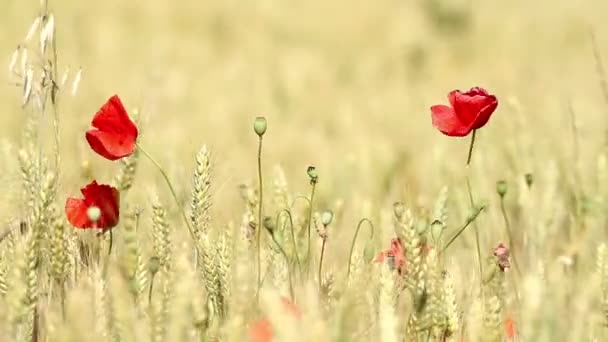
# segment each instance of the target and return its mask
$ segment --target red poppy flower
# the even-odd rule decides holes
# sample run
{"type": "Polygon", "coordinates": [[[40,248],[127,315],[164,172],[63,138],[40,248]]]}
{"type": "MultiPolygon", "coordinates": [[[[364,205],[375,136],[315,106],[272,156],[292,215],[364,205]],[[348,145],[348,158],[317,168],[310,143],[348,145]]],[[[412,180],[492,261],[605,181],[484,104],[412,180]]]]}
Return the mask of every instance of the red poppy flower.
{"type": "Polygon", "coordinates": [[[128,115],[118,96],[114,95],[106,102],[96,114],[92,121],[93,128],[86,132],[86,138],[91,148],[97,153],[107,159],[112,160],[116,160],[132,154],[136,147],[136,141],[138,134],[138,129],[128,115]]]}
{"type": "Polygon", "coordinates": [[[485,89],[475,87],[464,93],[459,90],[455,90],[449,93],[448,98],[451,106],[441,105],[436,105],[431,107],[433,126],[446,135],[451,136],[466,136],[472,131],[483,127],[488,121],[490,117],[497,107],[498,103],[497,99],[494,95],[490,95],[485,89]]]}
{"type": "Polygon", "coordinates": [[[404,248],[399,238],[391,239],[391,244],[389,249],[381,253],[377,256],[376,261],[381,263],[387,260],[392,269],[396,268],[400,275],[404,270],[406,265],[405,252],[404,248]]]}
{"type": "MultiPolygon", "coordinates": [[[[260,319],[262,320],[255,321],[250,327],[248,332],[251,342],[272,342],[274,337],[273,329],[271,323],[266,319],[260,319]]],[[[298,306],[286,297],[281,297],[281,301],[283,305],[286,312],[294,317],[299,319],[301,316],[301,312],[298,306]]]]}
{"type": "Polygon", "coordinates": [[[70,198],[67,199],[65,209],[68,220],[74,227],[83,229],[92,228],[97,228],[106,230],[116,226],[119,220],[119,193],[117,189],[108,185],[99,184],[94,181],[81,189],[84,199],[70,198]],[[97,208],[98,218],[95,222],[92,221],[90,215],[92,208],[97,208]]]}

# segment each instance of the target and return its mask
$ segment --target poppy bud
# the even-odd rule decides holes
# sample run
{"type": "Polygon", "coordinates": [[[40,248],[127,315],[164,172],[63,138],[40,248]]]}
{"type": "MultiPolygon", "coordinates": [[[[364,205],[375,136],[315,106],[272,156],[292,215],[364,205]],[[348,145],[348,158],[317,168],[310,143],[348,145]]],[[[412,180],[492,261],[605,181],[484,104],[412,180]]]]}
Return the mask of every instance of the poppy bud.
{"type": "Polygon", "coordinates": [[[405,212],[405,206],[400,202],[396,202],[393,204],[394,214],[399,220],[402,217],[405,212]]]}
{"type": "Polygon", "coordinates": [[[309,166],[307,170],[307,173],[310,179],[310,183],[313,185],[317,183],[318,181],[318,174],[315,167],[313,166],[309,166]]]}
{"type": "Polygon", "coordinates": [[[266,230],[271,234],[275,233],[274,232],[275,227],[275,223],[274,222],[270,216],[266,216],[263,221],[263,225],[266,230]]]}
{"type": "Polygon", "coordinates": [[[502,180],[499,180],[496,184],[496,190],[500,197],[502,198],[506,195],[508,187],[506,181],[502,180]]]}
{"type": "Polygon", "coordinates": [[[324,212],[323,213],[321,217],[321,221],[324,226],[328,226],[332,222],[333,218],[333,213],[330,211],[328,210],[324,212]]]}
{"type": "Polygon", "coordinates": [[[533,177],[532,173],[526,173],[525,176],[525,181],[529,189],[531,187],[533,183],[533,177]]]}
{"type": "Polygon", "coordinates": [[[265,133],[267,129],[267,122],[265,118],[263,117],[257,117],[254,122],[254,123],[253,127],[256,134],[261,138],[265,133]]]}
{"type": "Polygon", "coordinates": [[[91,222],[95,223],[99,221],[101,214],[101,209],[95,206],[92,206],[87,209],[87,216],[91,222]]]}
{"type": "Polygon", "coordinates": [[[160,260],[158,257],[154,256],[150,258],[148,264],[148,268],[149,272],[153,275],[157,273],[159,271],[160,267],[160,260]]]}
{"type": "Polygon", "coordinates": [[[431,225],[430,230],[431,228],[431,234],[434,240],[438,241],[442,234],[445,228],[445,226],[441,221],[437,220],[435,220],[431,225]]]}

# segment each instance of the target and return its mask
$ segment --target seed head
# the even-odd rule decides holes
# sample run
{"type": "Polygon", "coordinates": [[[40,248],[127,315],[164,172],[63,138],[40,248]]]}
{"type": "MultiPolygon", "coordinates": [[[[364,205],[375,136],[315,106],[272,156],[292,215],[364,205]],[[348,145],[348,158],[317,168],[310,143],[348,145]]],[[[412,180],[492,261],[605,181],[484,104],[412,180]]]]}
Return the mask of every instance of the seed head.
{"type": "Polygon", "coordinates": [[[525,181],[529,189],[532,185],[534,180],[533,178],[533,174],[531,173],[526,173],[525,176],[525,181]]]}
{"type": "Polygon", "coordinates": [[[265,133],[267,129],[267,123],[266,118],[262,117],[257,117],[254,122],[254,123],[253,127],[256,134],[261,138],[265,133]]]}
{"type": "Polygon", "coordinates": [[[502,198],[506,195],[508,188],[506,181],[502,180],[499,180],[496,184],[496,190],[499,196],[502,198]]]}
{"type": "Polygon", "coordinates": [[[321,218],[321,222],[326,228],[332,222],[333,218],[333,212],[329,210],[327,210],[322,214],[321,218]]]}
{"type": "Polygon", "coordinates": [[[318,174],[315,166],[309,166],[307,170],[307,173],[310,179],[311,186],[317,183],[318,181],[318,174]]]}
{"type": "Polygon", "coordinates": [[[148,268],[149,272],[153,275],[157,273],[159,271],[160,267],[160,260],[158,257],[154,256],[150,258],[148,264],[148,268]]]}

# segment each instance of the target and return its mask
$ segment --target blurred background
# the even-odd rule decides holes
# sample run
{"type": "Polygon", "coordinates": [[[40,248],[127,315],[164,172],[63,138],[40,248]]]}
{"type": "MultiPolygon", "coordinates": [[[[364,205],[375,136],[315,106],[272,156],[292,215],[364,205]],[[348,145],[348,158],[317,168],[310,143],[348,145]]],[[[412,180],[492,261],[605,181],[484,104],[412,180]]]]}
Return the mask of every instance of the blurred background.
{"type": "MultiPolygon", "coordinates": [[[[228,222],[239,224],[245,207],[239,196],[239,184],[256,185],[257,137],[251,128],[256,115],[268,118],[268,130],[264,138],[263,167],[268,192],[287,180],[290,195],[310,193],[306,168],[315,165],[320,175],[316,210],[332,209],[337,213],[327,265],[344,272],[346,252],[358,220],[369,217],[379,226],[375,252],[395,235],[391,223],[393,201],[403,201],[416,212],[430,210],[442,187],[449,186],[450,236],[470,214],[464,174],[470,171],[476,200],[490,205],[478,219],[484,258],[506,236],[495,185],[498,180],[507,180],[506,210],[526,252],[520,260],[528,267],[530,282],[523,283],[526,306],[520,311],[531,316],[522,322],[543,333],[530,340],[578,340],[587,333],[592,321],[563,322],[571,317],[587,317],[588,311],[600,312],[592,281],[593,255],[598,241],[606,237],[608,202],[608,84],[602,68],[608,68],[608,2],[604,0],[501,0],[305,0],[206,0],[115,0],[93,1],[48,0],[55,17],[59,72],[82,69],[82,78],[75,96],[68,90],[60,94],[61,156],[59,204],[94,177],[101,183],[111,182],[120,167],[90,152],[83,136],[94,114],[109,97],[118,93],[131,114],[140,112],[140,143],[166,168],[184,202],[188,200],[195,154],[206,143],[215,157],[213,219],[219,228],[228,222]],[[431,126],[430,106],[447,102],[448,91],[481,85],[499,98],[498,110],[479,134],[470,170],[464,169],[469,139],[445,137],[431,126]],[[576,278],[566,268],[576,262],[579,252],[586,258],[576,278]],[[523,183],[526,173],[534,182],[533,188],[523,183]]],[[[28,113],[21,107],[22,91],[7,72],[0,87],[0,223],[19,216],[22,190],[16,157],[28,113]]],[[[6,71],[12,55],[40,10],[39,0],[2,0],[0,15],[0,64],[6,71]]],[[[141,157],[133,190],[123,202],[149,208],[150,193],[159,192],[178,226],[176,210],[157,171],[147,159],[141,157]]],[[[473,301],[467,287],[477,285],[470,274],[476,265],[472,232],[465,232],[447,259],[461,298],[473,301]]],[[[43,118],[41,129],[49,151],[53,145],[52,117],[43,118]]],[[[36,60],[35,48],[28,57],[36,60]]]]}
{"type": "MultiPolygon", "coordinates": [[[[230,212],[238,183],[254,183],[257,139],[251,128],[254,117],[264,115],[270,121],[264,148],[264,171],[271,176],[274,166],[281,164],[295,192],[308,192],[306,166],[317,165],[321,175],[320,198],[325,201],[340,199],[380,199],[383,206],[405,197],[427,207],[444,184],[461,190],[468,139],[454,139],[443,136],[431,126],[429,106],[447,102],[447,92],[481,85],[499,97],[499,109],[480,134],[473,161],[478,191],[492,197],[496,179],[512,180],[545,166],[551,160],[568,169],[575,153],[582,166],[595,164],[594,153],[604,145],[608,99],[603,97],[591,37],[594,33],[598,52],[608,57],[608,2],[598,0],[581,3],[567,0],[511,1],[442,0],[310,1],[268,0],[258,1],[132,0],[80,1],[54,0],[49,3],[55,13],[60,69],[82,67],[83,72],[77,96],[61,95],[62,189],[73,194],[80,186],[81,163],[89,162],[97,179],[110,180],[117,167],[90,153],[83,136],[95,111],[113,94],[119,94],[130,111],[141,110],[141,142],[178,180],[179,189],[186,197],[195,153],[205,143],[215,154],[218,207],[230,212]],[[573,117],[580,145],[573,153],[573,117]]],[[[4,0],[0,17],[0,55],[5,66],[39,10],[39,1],[4,0]]],[[[20,106],[22,92],[7,79],[0,93],[0,135],[13,144],[19,141],[25,115],[20,106]]],[[[158,177],[147,162],[142,162],[141,177],[158,177]]]]}

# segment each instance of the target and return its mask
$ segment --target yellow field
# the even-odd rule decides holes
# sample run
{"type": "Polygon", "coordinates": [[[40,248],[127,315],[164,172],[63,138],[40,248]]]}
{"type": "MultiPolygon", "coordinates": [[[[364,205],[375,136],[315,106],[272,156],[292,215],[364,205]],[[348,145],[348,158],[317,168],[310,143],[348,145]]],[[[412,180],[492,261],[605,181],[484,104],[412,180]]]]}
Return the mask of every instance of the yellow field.
{"type": "Polygon", "coordinates": [[[608,237],[608,1],[554,1],[402,0],[350,1],[122,0],[90,1],[49,0],[48,12],[54,15],[59,77],[69,70],[56,104],[43,112],[36,105],[37,93],[23,106],[23,78],[8,69],[15,47],[28,46],[27,64],[38,79],[50,47],[41,55],[38,30],[29,43],[23,40],[41,8],[38,0],[4,0],[0,17],[0,60],[5,75],[0,97],[0,133],[2,149],[0,168],[0,232],[12,232],[0,242],[0,341],[114,341],[151,340],[247,341],[253,321],[267,316],[274,325],[275,341],[440,341],[447,327],[458,327],[446,341],[503,341],[505,319],[515,320],[518,341],[608,341],[608,253],[601,247],[608,237]],[[208,146],[212,167],[210,191],[203,197],[213,203],[199,241],[192,239],[178,207],[157,167],[141,153],[131,161],[138,164],[132,188],[121,193],[121,222],[113,231],[111,257],[97,260],[78,254],[79,243],[107,252],[109,239],[71,228],[63,216],[64,203],[91,180],[113,184],[124,167],[92,152],[83,137],[96,111],[112,95],[119,94],[132,117],[138,111],[139,143],[165,169],[189,218],[195,159],[202,146],[208,146]],[[465,166],[470,138],[447,138],[431,125],[430,105],[446,104],[449,90],[483,86],[498,97],[499,107],[486,126],[478,132],[471,168],[465,166]],[[277,238],[287,255],[280,253],[267,231],[262,231],[263,286],[257,301],[257,241],[247,242],[243,233],[258,222],[258,139],[251,126],[258,115],[267,118],[269,128],[263,138],[264,214],[274,219],[287,206],[294,217],[296,249],[285,216],[278,220],[277,238]],[[484,211],[444,253],[406,262],[421,272],[398,275],[368,258],[386,250],[396,234],[412,247],[421,239],[438,252],[466,221],[472,211],[465,183],[470,176],[473,198],[484,211]],[[306,258],[309,205],[300,196],[312,196],[307,167],[315,166],[319,174],[311,216],[332,211],[319,290],[318,267],[322,243],[312,222],[312,258],[306,258]],[[506,180],[505,212],[516,239],[511,250],[520,269],[503,274],[497,271],[493,248],[509,241],[496,184],[506,180]],[[447,226],[440,240],[432,238],[431,227],[444,186],[447,190],[447,226]],[[353,273],[347,282],[350,245],[358,223],[367,217],[376,227],[372,241],[364,224],[354,250],[353,273]],[[302,319],[284,315],[278,296],[290,297],[288,272],[302,319]],[[146,265],[167,247],[168,258],[154,278],[152,301],[148,301],[151,278],[146,265]],[[394,222],[394,202],[402,202],[416,223],[394,222]],[[450,313],[449,299],[444,271],[452,278],[456,309],[450,313]],[[481,287],[474,227],[478,228],[484,276],[481,287]],[[65,253],[64,275],[56,280],[53,271],[59,254],[65,253]],[[136,234],[133,230],[133,208],[143,209],[136,234]],[[83,71],[76,93],[71,93],[77,70],[83,71]],[[19,233],[19,221],[33,228],[19,233]],[[59,122],[58,150],[53,123],[59,122]],[[198,269],[193,260],[195,250],[200,254],[198,269]],[[525,174],[533,176],[533,185],[526,185],[525,174]],[[249,205],[241,196],[247,185],[249,205]],[[60,165],[54,165],[59,150],[60,165]]]}

